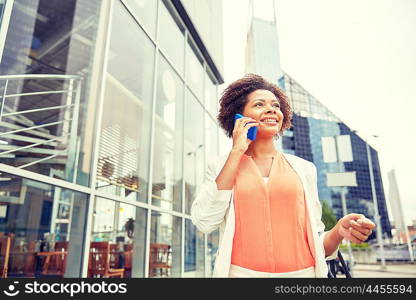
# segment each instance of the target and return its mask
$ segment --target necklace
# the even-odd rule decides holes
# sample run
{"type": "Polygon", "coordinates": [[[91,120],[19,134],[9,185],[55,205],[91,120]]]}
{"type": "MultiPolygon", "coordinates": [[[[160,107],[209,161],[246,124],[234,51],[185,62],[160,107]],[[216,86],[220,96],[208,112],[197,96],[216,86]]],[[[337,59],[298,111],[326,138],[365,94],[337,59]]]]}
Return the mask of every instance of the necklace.
{"type": "Polygon", "coordinates": [[[268,176],[267,177],[271,176],[270,175],[271,169],[273,165],[274,160],[274,156],[272,156],[272,162],[270,166],[269,173],[268,171],[268,176]]]}

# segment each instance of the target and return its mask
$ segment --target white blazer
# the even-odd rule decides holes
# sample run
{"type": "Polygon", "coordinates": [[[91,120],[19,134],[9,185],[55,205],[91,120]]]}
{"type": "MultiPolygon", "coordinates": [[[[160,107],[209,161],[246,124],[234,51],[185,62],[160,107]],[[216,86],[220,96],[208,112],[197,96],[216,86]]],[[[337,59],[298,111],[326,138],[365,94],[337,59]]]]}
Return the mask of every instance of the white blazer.
{"type": "MultiPolygon", "coordinates": [[[[222,169],[228,157],[228,155],[219,156],[212,160],[208,165],[205,180],[200,187],[196,197],[193,202],[191,210],[192,223],[202,232],[207,234],[213,231],[219,227],[220,231],[219,240],[219,246],[214,266],[213,277],[228,277],[231,261],[231,256],[235,226],[235,218],[234,205],[230,205],[233,200],[233,190],[218,190],[215,180],[222,169]]],[[[327,277],[328,269],[326,262],[327,260],[336,258],[338,249],[333,252],[330,256],[326,257],[323,242],[325,234],[324,230],[325,226],[321,220],[322,212],[322,208],[318,198],[317,181],[317,174],[315,164],[294,155],[283,153],[289,163],[297,173],[303,185],[306,201],[307,209],[312,231],[314,245],[316,250],[315,261],[315,271],[316,277],[327,277]]]]}

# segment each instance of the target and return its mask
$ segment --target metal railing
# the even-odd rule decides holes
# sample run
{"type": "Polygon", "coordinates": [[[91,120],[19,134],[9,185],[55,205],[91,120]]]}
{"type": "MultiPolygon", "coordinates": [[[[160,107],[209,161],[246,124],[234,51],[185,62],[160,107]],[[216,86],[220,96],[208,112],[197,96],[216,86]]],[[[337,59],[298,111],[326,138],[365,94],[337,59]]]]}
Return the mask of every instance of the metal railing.
{"type": "Polygon", "coordinates": [[[74,75],[34,74],[25,74],[21,75],[14,75],[0,76],[1,99],[0,108],[0,162],[22,168],[26,168],[41,163],[61,164],[73,166],[76,154],[79,108],[82,77],[74,75]],[[34,86],[47,90],[37,90],[21,91],[27,89],[34,86]],[[10,93],[12,82],[17,86],[10,93]],[[47,114],[46,121],[41,119],[47,114]],[[33,97],[37,97],[38,101],[33,101],[33,97]],[[47,81],[49,85],[41,85],[47,81]],[[47,120],[52,116],[55,120],[47,120]],[[32,102],[25,102],[32,98],[32,102]],[[21,111],[18,107],[24,107],[21,111]],[[41,107],[37,106],[42,103],[41,107]],[[37,83],[32,85],[29,83],[37,83]]]}

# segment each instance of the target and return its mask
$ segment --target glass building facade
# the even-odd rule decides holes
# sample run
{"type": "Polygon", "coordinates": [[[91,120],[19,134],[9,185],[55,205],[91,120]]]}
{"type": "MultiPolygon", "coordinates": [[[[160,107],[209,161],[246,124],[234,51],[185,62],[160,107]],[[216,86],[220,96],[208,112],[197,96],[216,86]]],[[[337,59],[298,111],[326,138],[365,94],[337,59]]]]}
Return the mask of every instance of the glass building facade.
{"type": "MultiPolygon", "coordinates": [[[[222,44],[221,34],[199,36],[210,28],[196,28],[192,21],[195,3],[190,0],[179,1],[151,0],[2,0],[0,4],[1,27],[0,36],[0,245],[5,245],[7,277],[207,277],[211,275],[214,255],[218,246],[218,231],[205,236],[191,223],[190,208],[198,185],[203,182],[207,159],[219,154],[219,129],[214,118],[218,109],[217,86],[222,83],[222,59],[207,49],[219,49],[222,44]]],[[[206,18],[214,27],[222,24],[221,2],[216,1],[201,1],[206,9],[206,18]]]]}
{"type": "MultiPolygon", "coordinates": [[[[285,92],[289,98],[293,111],[293,127],[285,131],[281,141],[281,145],[284,152],[296,155],[314,163],[317,169],[319,197],[321,201],[326,201],[333,210],[338,220],[343,216],[341,196],[341,187],[327,187],[327,173],[346,172],[355,171],[357,187],[346,187],[346,204],[348,213],[361,213],[375,221],[375,213],[371,187],[369,163],[367,157],[366,142],[362,139],[290,76],[284,74],[279,81],[279,85],[285,92]],[[343,162],[341,171],[337,162],[329,163],[324,162],[322,143],[322,137],[333,137],[341,135],[350,135],[353,161],[349,162],[343,162]]],[[[378,202],[378,208],[381,220],[383,235],[391,238],[391,227],[388,216],[377,151],[370,147],[376,194],[378,202]]],[[[374,239],[377,233],[373,232],[369,239],[374,239]]]]}

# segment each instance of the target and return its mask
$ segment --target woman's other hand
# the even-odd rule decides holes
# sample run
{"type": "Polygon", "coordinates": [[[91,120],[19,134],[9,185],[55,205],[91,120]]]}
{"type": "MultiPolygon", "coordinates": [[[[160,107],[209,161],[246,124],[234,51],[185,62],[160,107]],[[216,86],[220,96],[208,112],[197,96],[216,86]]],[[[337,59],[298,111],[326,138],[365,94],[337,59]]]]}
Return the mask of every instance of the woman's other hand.
{"type": "Polygon", "coordinates": [[[377,226],[370,220],[361,214],[356,214],[352,213],[345,216],[337,222],[338,232],[343,238],[352,242],[358,244],[365,242],[371,234],[373,229],[377,226]]]}

